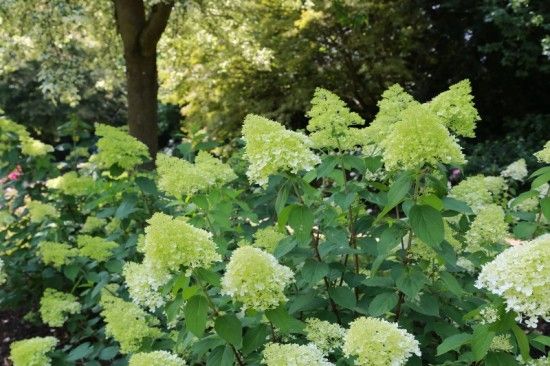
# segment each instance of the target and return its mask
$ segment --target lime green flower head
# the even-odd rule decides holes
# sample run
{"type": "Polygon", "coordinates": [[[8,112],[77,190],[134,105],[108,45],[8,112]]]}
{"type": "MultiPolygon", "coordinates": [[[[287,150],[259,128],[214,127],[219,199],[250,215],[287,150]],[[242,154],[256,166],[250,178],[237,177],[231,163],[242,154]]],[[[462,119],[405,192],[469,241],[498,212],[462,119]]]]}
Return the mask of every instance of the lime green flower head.
{"type": "Polygon", "coordinates": [[[258,230],[254,234],[254,241],[253,246],[259,248],[263,249],[271,253],[275,250],[280,241],[287,237],[284,233],[282,233],[273,226],[269,226],[258,230]]]}
{"type": "Polygon", "coordinates": [[[265,346],[263,353],[263,358],[262,363],[268,366],[327,366],[334,365],[326,360],[320,350],[313,344],[302,345],[294,344],[283,344],[271,343],[265,346]]]}
{"type": "Polygon", "coordinates": [[[54,349],[58,342],[57,338],[50,336],[46,337],[37,337],[13,342],[10,347],[11,352],[10,354],[10,358],[14,366],[47,366],[51,365],[51,360],[47,354],[54,349]]]}
{"type": "Polygon", "coordinates": [[[186,362],[179,357],[169,352],[165,351],[153,351],[155,352],[139,353],[133,354],[130,358],[129,362],[129,366],[185,366],[186,362]]]}
{"type": "Polygon", "coordinates": [[[62,292],[49,288],[45,290],[40,301],[40,312],[43,322],[52,327],[61,327],[67,319],[69,314],[78,314],[81,310],[81,306],[74,295],[62,292]]]}
{"type": "Polygon", "coordinates": [[[547,141],[543,149],[535,153],[534,155],[537,159],[539,162],[550,164],[550,141],[547,141]]]}
{"type": "Polygon", "coordinates": [[[366,129],[373,143],[380,143],[387,137],[391,130],[391,126],[401,120],[401,113],[412,105],[419,105],[410,94],[406,93],[402,87],[398,84],[394,84],[385,91],[382,95],[382,99],[377,104],[379,108],[379,111],[370,125],[366,129]]]}
{"type": "Polygon", "coordinates": [[[224,163],[219,159],[216,158],[209,153],[205,151],[199,151],[195,160],[195,166],[201,174],[205,176],[208,181],[209,185],[213,185],[218,184],[222,185],[232,181],[238,177],[236,175],[229,165],[224,163]]]}
{"type": "Polygon", "coordinates": [[[465,79],[449,87],[449,90],[441,93],[426,104],[429,110],[435,114],[445,126],[458,135],[466,137],[475,137],[474,131],[476,127],[476,122],[480,120],[477,110],[474,105],[471,86],[469,80],[465,79]]]}
{"type": "Polygon", "coordinates": [[[31,201],[25,204],[29,212],[30,218],[31,223],[39,223],[43,222],[47,218],[59,218],[59,213],[56,208],[52,205],[40,202],[41,201],[31,201]]]}
{"type": "Polygon", "coordinates": [[[22,154],[33,157],[45,155],[53,151],[53,147],[40,141],[30,137],[25,138],[21,138],[21,150],[22,154]]]}
{"type": "Polygon", "coordinates": [[[4,262],[0,257],[0,286],[4,284],[7,280],[7,274],[5,271],[4,266],[4,262]]]}
{"type": "Polygon", "coordinates": [[[58,242],[43,241],[39,245],[38,249],[38,253],[41,258],[43,263],[47,265],[52,265],[53,267],[58,269],[62,266],[70,262],[73,257],[78,256],[78,249],[74,248],[67,244],[58,243],[58,242]]]}
{"type": "Polygon", "coordinates": [[[413,105],[401,113],[401,120],[395,123],[387,136],[380,144],[383,149],[383,159],[387,170],[420,168],[425,165],[434,165],[438,163],[451,164],[462,164],[466,161],[460,147],[453,136],[449,132],[438,120],[436,116],[421,105],[413,105]]]}
{"type": "Polygon", "coordinates": [[[400,329],[396,323],[392,323],[381,319],[361,317],[355,320],[351,323],[344,340],[343,350],[346,356],[351,357],[355,357],[355,365],[374,366],[398,366],[405,365],[410,356],[414,354],[420,356],[419,342],[413,336],[403,329],[400,329]]]}
{"type": "Polygon", "coordinates": [[[98,262],[103,262],[110,258],[114,249],[118,247],[118,244],[112,241],[109,241],[103,238],[86,235],[79,235],[77,238],[77,242],[79,249],[79,254],[81,255],[97,261],[98,262]]]}
{"type": "Polygon", "coordinates": [[[82,227],[81,232],[84,233],[92,233],[101,229],[103,229],[106,224],[106,220],[104,219],[93,216],[88,216],[85,222],[82,227]]]}
{"type": "Polygon", "coordinates": [[[217,246],[211,239],[212,235],[206,231],[195,227],[186,222],[184,218],[174,218],[163,213],[155,213],[148,221],[148,225],[145,229],[145,238],[142,246],[142,250],[145,256],[145,261],[148,262],[152,269],[158,273],[175,272],[179,271],[184,266],[189,272],[195,268],[202,267],[207,268],[214,262],[221,261],[221,256],[216,252],[217,246]]]}
{"type": "Polygon", "coordinates": [[[243,304],[243,308],[247,309],[249,308],[261,311],[274,308],[287,299],[284,294],[285,287],[293,281],[293,273],[290,268],[279,264],[274,256],[259,249],[249,246],[243,246],[234,251],[228,264],[222,282],[222,293],[231,296],[234,300],[243,304]]]}
{"type": "Polygon", "coordinates": [[[102,294],[100,303],[103,308],[101,314],[106,324],[106,335],[113,338],[120,343],[120,349],[121,353],[131,353],[139,351],[142,347],[145,341],[157,338],[163,333],[156,327],[158,321],[136,305],[130,302],[125,301],[112,295],[105,290],[102,294]]]}
{"type": "Polygon", "coordinates": [[[247,173],[249,180],[262,186],[267,184],[269,176],[281,172],[289,171],[295,174],[302,170],[309,171],[321,161],[310,149],[312,142],[308,137],[300,133],[287,130],[280,124],[263,117],[255,115],[248,115],[245,119],[242,131],[244,140],[246,144],[245,149],[245,157],[250,164],[247,173]]]}
{"type": "Polygon", "coordinates": [[[491,193],[493,197],[493,201],[495,201],[495,198],[499,196],[502,193],[508,188],[508,186],[504,178],[500,176],[487,176],[485,177],[484,178],[484,183],[487,190],[491,193]]]}
{"type": "Polygon", "coordinates": [[[64,194],[72,196],[84,196],[94,192],[95,188],[95,182],[93,178],[88,176],[79,176],[76,172],[72,171],[58,177],[50,179],[46,181],[46,186],[51,189],[58,190],[64,194]]]}
{"type": "Polygon", "coordinates": [[[335,94],[327,90],[318,87],[311,102],[313,108],[306,114],[311,118],[306,129],[311,132],[310,137],[315,147],[319,149],[329,149],[350,150],[361,143],[357,140],[358,134],[354,133],[350,127],[360,125],[364,125],[365,121],[356,112],[351,112],[345,103],[335,94]]]}
{"type": "Polygon", "coordinates": [[[161,292],[161,287],[169,281],[170,276],[158,273],[154,271],[146,264],[127,262],[124,266],[123,273],[130,296],[135,304],[155,311],[156,309],[161,307],[166,303],[166,299],[161,292]]]}
{"type": "Polygon", "coordinates": [[[487,180],[486,178],[480,175],[478,176],[468,177],[450,190],[450,196],[457,199],[465,202],[474,212],[478,212],[483,207],[493,202],[495,200],[491,190],[495,188],[493,180],[487,180]]]}
{"type": "Polygon", "coordinates": [[[528,172],[525,159],[519,159],[506,167],[501,173],[501,177],[508,177],[514,180],[523,181],[528,174],[528,172]]]}
{"type": "Polygon", "coordinates": [[[527,317],[526,324],[531,327],[536,327],[539,316],[550,322],[550,234],[546,234],[525,244],[510,247],[498,255],[490,262],[483,266],[476,283],[476,287],[485,289],[504,298],[508,310],[513,310],[522,316],[527,317]]]}
{"type": "Polygon", "coordinates": [[[490,204],[480,209],[465,237],[467,245],[466,250],[470,252],[485,251],[490,248],[490,245],[503,241],[508,234],[508,225],[505,220],[505,214],[503,210],[500,206],[494,204],[490,204]]]}
{"type": "Polygon", "coordinates": [[[198,169],[191,163],[185,160],[158,153],[156,160],[157,171],[159,179],[158,183],[160,190],[178,198],[185,196],[191,195],[208,187],[208,178],[198,169]]]}
{"type": "Polygon", "coordinates": [[[344,338],[346,333],[345,329],[340,326],[340,325],[321,320],[314,318],[308,318],[306,321],[305,333],[306,331],[306,338],[325,354],[328,354],[342,347],[344,338]]]}
{"type": "Polygon", "coordinates": [[[98,151],[97,155],[93,156],[92,159],[100,168],[108,169],[115,165],[125,170],[131,170],[138,165],[151,158],[150,157],[147,146],[135,138],[120,129],[103,124],[96,123],[96,135],[100,137],[97,143],[98,151]]]}

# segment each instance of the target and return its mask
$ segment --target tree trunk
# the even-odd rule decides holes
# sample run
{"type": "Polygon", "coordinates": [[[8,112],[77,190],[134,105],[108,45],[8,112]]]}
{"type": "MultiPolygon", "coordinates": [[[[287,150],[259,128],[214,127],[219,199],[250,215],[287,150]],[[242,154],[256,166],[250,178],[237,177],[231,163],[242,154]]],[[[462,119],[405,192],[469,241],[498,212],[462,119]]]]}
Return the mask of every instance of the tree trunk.
{"type": "Polygon", "coordinates": [[[162,2],[153,6],[147,16],[143,0],[114,0],[115,12],[115,17],[117,28],[122,40],[126,65],[128,108],[128,122],[130,134],[148,146],[151,157],[155,158],[158,148],[158,127],[157,106],[158,86],[156,58],[157,54],[157,44],[166,27],[174,2],[162,2]]]}
{"type": "Polygon", "coordinates": [[[126,55],[125,58],[126,64],[128,115],[128,122],[130,134],[138,139],[148,146],[151,156],[154,158],[158,149],[158,128],[157,105],[158,88],[156,60],[156,53],[152,56],[144,56],[140,54],[126,55]]]}

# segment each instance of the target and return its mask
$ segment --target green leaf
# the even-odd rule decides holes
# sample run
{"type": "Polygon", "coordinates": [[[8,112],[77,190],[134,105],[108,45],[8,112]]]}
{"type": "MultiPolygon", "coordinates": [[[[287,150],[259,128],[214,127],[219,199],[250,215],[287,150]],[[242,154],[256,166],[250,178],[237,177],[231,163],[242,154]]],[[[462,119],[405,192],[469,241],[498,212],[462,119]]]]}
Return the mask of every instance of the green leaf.
{"type": "Polygon", "coordinates": [[[93,352],[94,348],[89,342],[86,342],[81,344],[75,348],[69,353],[67,359],[66,357],[66,361],[76,361],[84,358],[91,354],[93,352]]]}
{"type": "Polygon", "coordinates": [[[333,300],[337,304],[342,307],[349,309],[354,309],[356,306],[356,298],[354,293],[352,289],[348,287],[341,286],[328,289],[329,295],[333,300]]]}
{"type": "Polygon", "coordinates": [[[242,336],[242,325],[239,319],[235,315],[231,314],[227,314],[216,318],[214,328],[217,334],[223,339],[237,348],[241,348],[243,339],[242,336]]]}
{"type": "Polygon", "coordinates": [[[545,216],[547,220],[550,220],[550,197],[546,197],[541,200],[540,204],[543,215],[545,216]]]}
{"type": "Polygon", "coordinates": [[[117,209],[115,213],[115,218],[122,219],[123,219],[127,217],[132,213],[138,210],[136,209],[137,201],[137,197],[134,195],[130,195],[125,197],[123,201],[117,209]]]}
{"type": "Polygon", "coordinates": [[[279,189],[275,202],[275,209],[277,214],[278,214],[282,211],[286,204],[289,196],[290,186],[286,183],[279,189]]]}
{"type": "Polygon", "coordinates": [[[201,337],[203,334],[206,326],[208,309],[208,300],[204,296],[200,295],[195,295],[189,299],[185,307],[185,321],[187,329],[197,337],[201,337]]]}
{"type": "Polygon", "coordinates": [[[532,238],[532,237],[535,232],[537,228],[537,223],[535,222],[526,222],[522,221],[524,222],[520,222],[514,226],[513,231],[514,234],[517,238],[522,239],[528,239],[532,238]]]}
{"type": "Polygon", "coordinates": [[[334,169],[338,162],[338,161],[337,157],[333,155],[329,155],[329,156],[324,157],[321,163],[316,169],[317,173],[317,177],[320,177],[318,178],[329,176],[330,174],[334,169]]]}
{"type": "Polygon", "coordinates": [[[111,346],[102,349],[99,355],[99,359],[101,360],[108,361],[112,359],[118,355],[119,349],[117,346],[111,346]]]}
{"type": "Polygon", "coordinates": [[[75,264],[71,264],[64,267],[63,272],[66,277],[70,280],[74,282],[78,274],[81,267],[80,266],[75,264]]]}
{"type": "Polygon", "coordinates": [[[242,351],[245,355],[249,354],[254,351],[261,347],[266,341],[269,331],[268,326],[264,324],[260,324],[253,328],[249,328],[245,333],[243,340],[243,344],[242,351]]]}
{"type": "Polygon", "coordinates": [[[377,250],[377,254],[380,256],[387,256],[396,246],[400,244],[401,240],[405,234],[403,227],[399,225],[392,225],[384,230],[380,235],[380,239],[376,246],[377,250]]]}
{"type": "Polygon", "coordinates": [[[180,312],[183,304],[184,303],[184,299],[180,296],[179,296],[174,299],[174,301],[170,302],[168,306],[166,306],[166,314],[168,322],[171,322],[176,319],[180,312]]]}
{"type": "Polygon", "coordinates": [[[387,202],[384,208],[380,213],[377,218],[377,220],[381,218],[386,215],[389,211],[399,204],[405,197],[411,188],[412,180],[410,173],[404,172],[394,181],[389,190],[387,196],[387,202]]]}
{"type": "Polygon", "coordinates": [[[489,352],[486,357],[484,361],[484,366],[516,366],[520,364],[518,362],[513,355],[507,353],[499,352],[489,352]]]}
{"type": "Polygon", "coordinates": [[[432,247],[437,248],[444,238],[444,228],[443,219],[441,213],[432,207],[424,205],[416,205],[411,208],[409,215],[410,224],[413,231],[421,240],[432,247]]]}
{"type": "Polygon", "coordinates": [[[373,300],[369,303],[368,312],[370,316],[376,317],[382,315],[391,310],[397,305],[398,301],[398,295],[394,292],[384,292],[375,296],[373,300]]]}
{"type": "Polygon", "coordinates": [[[459,333],[461,334],[456,334],[449,337],[444,340],[437,348],[437,356],[442,355],[452,350],[457,351],[461,348],[460,347],[467,343],[472,339],[472,335],[467,333],[459,333]]]}
{"type": "Polygon", "coordinates": [[[527,361],[531,359],[529,349],[529,344],[528,339],[525,333],[517,324],[513,324],[511,328],[512,331],[515,337],[521,354],[524,361],[527,361]]]}
{"type": "Polygon", "coordinates": [[[419,197],[418,203],[422,205],[425,205],[430,206],[439,211],[440,211],[444,208],[444,204],[442,200],[440,198],[433,194],[426,194],[419,197]]]}
{"type": "Polygon", "coordinates": [[[550,171],[540,175],[536,178],[533,181],[531,185],[531,189],[534,190],[540,186],[550,181],[550,171]]]}
{"type": "Polygon", "coordinates": [[[306,324],[290,316],[285,307],[283,303],[280,306],[274,309],[266,310],[265,313],[266,317],[271,321],[273,325],[277,328],[283,333],[301,333],[306,324]]]}
{"type": "Polygon", "coordinates": [[[411,298],[413,298],[417,295],[427,282],[427,278],[421,271],[417,270],[413,270],[410,272],[405,271],[396,279],[396,285],[399,290],[411,298]]]}
{"type": "Polygon", "coordinates": [[[488,327],[484,326],[477,326],[474,330],[473,337],[471,341],[471,346],[475,361],[479,361],[483,359],[486,355],[489,350],[492,341],[495,335],[495,332],[490,331],[488,327]]]}
{"type": "Polygon", "coordinates": [[[309,208],[301,205],[297,206],[294,206],[288,218],[288,223],[294,231],[294,235],[302,244],[306,244],[310,242],[311,238],[311,231],[313,226],[314,218],[313,214],[309,208]]]}
{"type": "Polygon", "coordinates": [[[233,351],[229,345],[224,346],[219,346],[212,350],[209,355],[207,361],[206,366],[233,366],[235,361],[235,357],[233,351]]]}
{"type": "Polygon", "coordinates": [[[439,317],[439,303],[438,299],[434,296],[427,294],[421,296],[419,304],[414,301],[408,301],[406,302],[409,307],[418,313],[430,316],[439,317]]]}
{"type": "Polygon", "coordinates": [[[302,278],[310,285],[312,286],[318,283],[324,277],[329,273],[329,266],[325,263],[317,261],[312,259],[307,259],[301,271],[302,278]]]}
{"type": "Polygon", "coordinates": [[[444,197],[443,200],[443,206],[445,210],[449,210],[468,215],[474,214],[471,208],[464,202],[450,197],[444,197]]]}
{"type": "Polygon", "coordinates": [[[452,293],[458,297],[462,296],[462,295],[464,291],[459,283],[456,279],[451,273],[445,271],[441,271],[443,272],[440,272],[440,277],[443,282],[445,285],[446,289],[447,289],[452,293]]]}

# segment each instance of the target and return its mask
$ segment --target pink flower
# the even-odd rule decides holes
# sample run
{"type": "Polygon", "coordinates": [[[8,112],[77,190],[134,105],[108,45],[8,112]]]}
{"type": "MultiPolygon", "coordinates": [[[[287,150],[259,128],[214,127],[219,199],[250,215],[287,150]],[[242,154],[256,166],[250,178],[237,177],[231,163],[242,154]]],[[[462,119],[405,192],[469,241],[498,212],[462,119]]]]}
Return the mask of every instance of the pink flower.
{"type": "Polygon", "coordinates": [[[8,180],[14,181],[15,180],[19,179],[19,178],[23,173],[23,172],[20,165],[16,165],[18,166],[11,172],[7,175],[8,180]]]}

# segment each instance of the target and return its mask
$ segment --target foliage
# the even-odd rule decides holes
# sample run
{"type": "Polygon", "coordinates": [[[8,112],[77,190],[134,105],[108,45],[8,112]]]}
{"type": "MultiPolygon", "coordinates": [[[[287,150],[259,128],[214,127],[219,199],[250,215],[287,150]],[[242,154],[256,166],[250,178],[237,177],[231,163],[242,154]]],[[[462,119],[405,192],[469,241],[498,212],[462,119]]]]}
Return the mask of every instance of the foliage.
{"type": "Polygon", "coordinates": [[[334,93],[318,91],[313,100],[310,133],[323,132],[323,144],[315,145],[312,137],[255,114],[246,118],[243,129],[244,148],[225,163],[207,151],[193,151],[186,143],[157,156],[157,171],[139,171],[138,164],[147,163],[143,147],[119,130],[97,128],[101,138],[116,137],[114,144],[103,141],[90,157],[89,144],[73,131],[73,152],[62,162],[55,162],[51,153],[26,155],[24,147],[25,128],[5,119],[0,126],[2,139],[0,219],[1,308],[27,305],[32,312],[40,308],[43,322],[56,327],[62,324],[67,337],[30,339],[13,342],[11,357],[18,366],[32,364],[31,353],[41,364],[106,363],[117,365],[196,364],[219,365],[378,365],[543,364],[550,340],[541,329],[550,320],[548,298],[550,203],[548,188],[550,171],[543,152],[539,168],[520,181],[516,174],[470,177],[451,188],[448,182],[449,171],[463,158],[456,134],[470,135],[478,115],[464,81],[455,100],[456,86],[423,104],[406,95],[403,89],[394,85],[384,95],[375,127],[360,128],[361,123],[334,93]],[[358,133],[366,138],[349,146],[337,146],[341,137],[358,133]],[[198,186],[191,176],[203,178],[198,186]]]}

